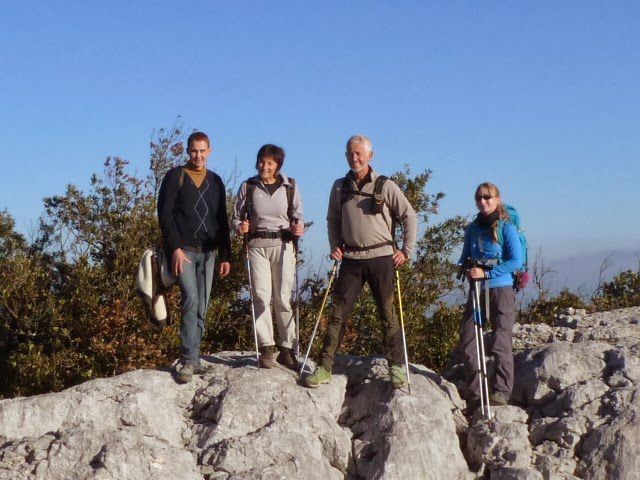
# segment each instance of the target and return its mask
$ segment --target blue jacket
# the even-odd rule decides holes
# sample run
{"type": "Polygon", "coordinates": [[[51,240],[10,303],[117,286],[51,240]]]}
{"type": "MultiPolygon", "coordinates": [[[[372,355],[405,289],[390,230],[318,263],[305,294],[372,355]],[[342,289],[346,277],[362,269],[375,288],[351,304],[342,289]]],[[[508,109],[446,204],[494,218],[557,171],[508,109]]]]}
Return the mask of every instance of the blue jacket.
{"type": "Polygon", "coordinates": [[[523,254],[519,235],[515,226],[509,222],[502,222],[502,236],[503,240],[502,244],[496,243],[493,239],[490,226],[483,226],[475,219],[467,228],[465,233],[463,250],[459,261],[462,265],[467,258],[475,260],[483,260],[498,259],[499,263],[488,272],[489,288],[509,286],[514,286],[515,277],[513,273],[522,268],[523,254]]]}

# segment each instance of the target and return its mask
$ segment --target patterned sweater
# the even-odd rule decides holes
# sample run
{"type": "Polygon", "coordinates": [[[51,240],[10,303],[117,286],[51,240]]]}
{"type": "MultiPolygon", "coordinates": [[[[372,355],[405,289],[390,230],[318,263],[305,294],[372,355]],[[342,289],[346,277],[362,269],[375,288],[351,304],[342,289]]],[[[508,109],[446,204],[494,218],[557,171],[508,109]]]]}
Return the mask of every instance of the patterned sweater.
{"type": "Polygon", "coordinates": [[[169,255],[177,248],[191,247],[200,248],[208,252],[217,248],[221,261],[229,261],[231,256],[231,245],[229,227],[226,208],[226,191],[221,178],[209,170],[199,189],[188,174],[182,172],[182,167],[175,167],[168,171],[162,182],[158,199],[158,216],[166,251],[169,255]]]}

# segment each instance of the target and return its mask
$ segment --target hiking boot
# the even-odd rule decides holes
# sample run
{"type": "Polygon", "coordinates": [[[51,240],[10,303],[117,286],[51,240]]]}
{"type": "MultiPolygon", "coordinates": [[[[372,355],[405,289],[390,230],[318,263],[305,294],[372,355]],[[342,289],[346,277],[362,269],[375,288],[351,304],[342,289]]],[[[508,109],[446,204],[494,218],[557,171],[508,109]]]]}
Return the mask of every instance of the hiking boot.
{"type": "Polygon", "coordinates": [[[503,393],[499,392],[498,392],[491,394],[489,398],[490,404],[490,405],[495,406],[503,406],[508,404],[509,399],[507,395],[503,393]]]}
{"type": "Polygon", "coordinates": [[[260,348],[260,352],[259,363],[260,367],[269,369],[274,367],[274,346],[265,346],[260,348]]]}
{"type": "Polygon", "coordinates": [[[397,389],[401,388],[405,386],[407,382],[406,374],[404,369],[402,365],[396,363],[392,363],[391,367],[389,369],[390,380],[393,387],[397,389]]]}
{"type": "Polygon", "coordinates": [[[293,349],[284,347],[280,347],[280,352],[277,357],[276,361],[287,368],[296,371],[298,370],[299,366],[298,360],[295,355],[293,349]]]}
{"type": "Polygon", "coordinates": [[[317,388],[322,384],[329,383],[331,379],[331,372],[327,370],[324,367],[320,366],[315,369],[313,373],[306,377],[304,381],[304,385],[310,388],[317,388]]]}
{"type": "Polygon", "coordinates": [[[191,381],[194,373],[194,366],[192,363],[182,360],[175,366],[175,374],[176,380],[180,383],[187,383],[191,381]]]}

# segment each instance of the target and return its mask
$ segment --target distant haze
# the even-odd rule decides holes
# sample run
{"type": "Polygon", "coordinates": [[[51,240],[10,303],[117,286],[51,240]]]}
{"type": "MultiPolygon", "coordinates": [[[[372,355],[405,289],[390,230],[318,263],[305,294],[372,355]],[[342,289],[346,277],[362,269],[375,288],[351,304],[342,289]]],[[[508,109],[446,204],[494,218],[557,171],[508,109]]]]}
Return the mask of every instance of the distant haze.
{"type": "MultiPolygon", "coordinates": [[[[619,250],[603,250],[544,260],[545,264],[556,272],[550,278],[550,288],[553,293],[557,293],[565,287],[584,296],[591,296],[597,288],[601,265],[607,266],[602,275],[602,281],[609,281],[617,274],[626,270],[638,271],[640,259],[640,247],[635,249],[619,250]]],[[[534,257],[532,253],[531,262],[534,257]]]]}

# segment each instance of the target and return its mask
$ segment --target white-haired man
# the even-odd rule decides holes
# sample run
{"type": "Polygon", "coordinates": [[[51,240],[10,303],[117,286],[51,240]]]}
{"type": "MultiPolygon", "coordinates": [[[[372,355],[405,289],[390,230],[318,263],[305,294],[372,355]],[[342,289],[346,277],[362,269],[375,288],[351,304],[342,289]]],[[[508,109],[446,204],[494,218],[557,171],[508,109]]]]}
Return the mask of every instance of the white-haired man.
{"type": "Polygon", "coordinates": [[[370,138],[357,134],[349,139],[346,146],[346,156],[350,169],[346,176],[335,181],[332,187],[327,216],[327,225],[332,259],[342,261],[333,294],[334,311],[326,333],[319,366],[305,380],[305,385],[313,388],[330,381],[335,354],[342,341],[350,315],[366,281],[369,285],[377,305],[380,317],[385,328],[385,354],[390,366],[390,380],[395,388],[404,387],[407,379],[402,365],[403,357],[402,334],[394,306],[394,270],[406,262],[415,246],[417,230],[417,217],[415,211],[396,183],[376,173],[369,164],[374,155],[370,138]],[[392,232],[395,221],[403,225],[403,249],[396,249],[392,232]]]}

